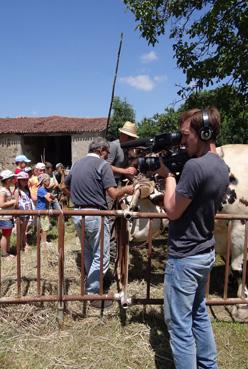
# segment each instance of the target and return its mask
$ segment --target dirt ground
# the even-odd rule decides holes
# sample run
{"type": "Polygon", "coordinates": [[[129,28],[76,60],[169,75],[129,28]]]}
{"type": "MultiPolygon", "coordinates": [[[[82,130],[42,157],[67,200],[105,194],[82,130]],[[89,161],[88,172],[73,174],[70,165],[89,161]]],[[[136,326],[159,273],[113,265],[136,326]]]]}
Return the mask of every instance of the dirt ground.
{"type": "MultiPolygon", "coordinates": [[[[124,311],[117,302],[101,316],[100,312],[87,304],[76,302],[66,303],[66,309],[63,325],[59,325],[57,319],[57,306],[53,303],[39,303],[27,305],[0,305],[0,369],[88,369],[92,368],[107,369],[173,369],[174,367],[169,345],[168,334],[163,319],[163,306],[132,306],[124,311]]],[[[248,369],[248,324],[239,322],[235,317],[235,307],[212,307],[209,312],[211,317],[218,348],[218,357],[219,369],[248,369]]],[[[68,293],[78,293],[80,289],[80,261],[79,243],[75,236],[73,227],[69,222],[66,227],[65,270],[66,286],[68,293]]],[[[52,294],[57,292],[58,264],[56,226],[50,234],[51,246],[46,250],[42,249],[42,294],[52,294]]],[[[146,286],[146,250],[131,246],[128,295],[139,297],[145,296],[146,286]]],[[[152,297],[161,298],[163,294],[163,272],[165,257],[165,245],[157,241],[154,245],[153,256],[151,290],[152,297]]],[[[36,247],[32,246],[28,253],[22,253],[22,293],[28,295],[36,294],[36,247]]],[[[1,268],[2,282],[1,286],[2,296],[14,296],[16,292],[16,278],[15,261],[11,260],[6,261],[2,259],[1,268]]],[[[210,292],[216,296],[220,293],[223,270],[223,266],[218,262],[212,278],[210,292]]],[[[111,290],[116,293],[116,285],[112,280],[111,290]]]]}

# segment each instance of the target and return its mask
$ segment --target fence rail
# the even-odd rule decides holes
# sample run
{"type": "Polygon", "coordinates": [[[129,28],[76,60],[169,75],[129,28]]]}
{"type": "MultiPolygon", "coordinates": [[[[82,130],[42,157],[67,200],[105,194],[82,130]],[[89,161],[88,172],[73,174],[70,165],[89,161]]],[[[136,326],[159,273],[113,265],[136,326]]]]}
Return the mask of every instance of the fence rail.
{"type": "MultiPolygon", "coordinates": [[[[16,296],[5,297],[2,289],[3,285],[2,264],[5,260],[0,257],[0,304],[23,304],[41,302],[58,302],[58,310],[63,317],[64,302],[75,301],[108,300],[113,300],[120,301],[122,306],[126,307],[130,304],[163,304],[163,298],[151,298],[151,278],[153,251],[152,228],[152,219],[159,218],[166,218],[166,214],[161,213],[141,212],[128,212],[121,210],[112,211],[86,210],[71,210],[57,211],[46,210],[42,211],[34,210],[30,211],[14,210],[0,210],[0,215],[13,215],[16,219],[16,232],[17,236],[16,245],[16,296]],[[140,218],[145,218],[149,221],[146,252],[147,259],[146,276],[146,286],[145,297],[129,296],[129,247],[128,222],[140,218]],[[44,295],[41,287],[42,279],[41,256],[40,227],[39,217],[45,215],[56,217],[57,221],[58,235],[58,271],[57,294],[44,295]],[[76,294],[67,294],[65,287],[65,217],[74,215],[82,215],[81,269],[80,274],[80,293],[76,294]],[[99,295],[87,295],[85,289],[84,253],[85,225],[85,215],[97,215],[101,216],[100,266],[100,290],[99,295]],[[20,215],[31,215],[35,217],[37,225],[36,230],[37,247],[36,252],[37,269],[36,274],[36,294],[30,296],[24,295],[22,290],[21,249],[20,226],[20,215]],[[117,241],[118,255],[116,272],[116,276],[118,291],[116,294],[104,294],[103,279],[104,221],[104,216],[109,216],[117,218],[116,226],[117,232],[117,241]]],[[[245,293],[247,268],[248,230],[248,221],[247,217],[239,215],[221,214],[217,214],[215,219],[227,221],[227,253],[224,277],[224,288],[222,297],[210,297],[209,290],[211,275],[210,275],[206,291],[207,303],[210,305],[225,305],[248,304],[248,298],[245,293]],[[240,297],[228,297],[228,279],[230,271],[231,241],[232,224],[233,220],[239,220],[245,223],[244,237],[243,256],[242,287],[240,297]]]]}

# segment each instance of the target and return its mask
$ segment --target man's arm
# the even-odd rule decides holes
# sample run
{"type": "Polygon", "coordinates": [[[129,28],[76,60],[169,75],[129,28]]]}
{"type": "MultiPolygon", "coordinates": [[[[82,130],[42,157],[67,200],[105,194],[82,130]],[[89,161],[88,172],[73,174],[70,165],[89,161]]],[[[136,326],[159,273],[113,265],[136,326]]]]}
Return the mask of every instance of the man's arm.
{"type": "Polygon", "coordinates": [[[170,174],[170,175],[165,178],[165,187],[164,206],[169,219],[171,220],[175,220],[181,217],[184,212],[190,204],[192,200],[192,199],[184,197],[176,192],[176,181],[175,177],[170,174]]]}
{"type": "Polygon", "coordinates": [[[110,148],[110,152],[108,156],[107,162],[110,164],[114,174],[120,174],[126,176],[133,176],[137,174],[137,171],[135,167],[131,166],[130,166],[126,168],[118,167],[115,165],[114,165],[118,156],[118,150],[121,150],[122,153],[123,151],[120,146],[115,143],[116,142],[111,142],[110,148]]]}
{"type": "Polygon", "coordinates": [[[134,192],[134,187],[133,185],[130,185],[126,186],[117,188],[115,187],[110,187],[106,189],[107,194],[114,200],[121,197],[126,194],[132,195],[134,192]]]}
{"type": "Polygon", "coordinates": [[[170,172],[168,168],[163,164],[162,160],[160,160],[160,164],[161,166],[158,172],[159,175],[165,178],[165,186],[164,205],[167,215],[170,220],[175,220],[181,217],[181,216],[190,204],[192,200],[193,199],[189,198],[183,196],[176,192],[176,179],[174,174],[170,172]]]}
{"type": "Polygon", "coordinates": [[[130,175],[132,176],[137,174],[137,172],[136,168],[131,166],[132,167],[122,168],[111,165],[111,167],[114,173],[125,175],[127,176],[130,175]]]}

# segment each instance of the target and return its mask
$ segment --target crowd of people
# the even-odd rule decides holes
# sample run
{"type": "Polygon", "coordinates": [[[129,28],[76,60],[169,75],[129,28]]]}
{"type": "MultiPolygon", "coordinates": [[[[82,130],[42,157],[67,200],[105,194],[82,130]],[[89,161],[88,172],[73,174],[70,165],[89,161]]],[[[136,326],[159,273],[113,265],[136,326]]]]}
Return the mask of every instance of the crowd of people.
{"type": "MultiPolygon", "coordinates": [[[[218,110],[213,107],[205,110],[193,109],[182,113],[179,124],[181,142],[189,157],[177,182],[175,174],[166,167],[162,160],[158,174],[165,180],[164,206],[169,219],[168,256],[165,270],[164,315],[168,330],[176,369],[195,369],[206,368],[217,369],[215,341],[205,302],[205,287],[215,259],[215,242],[213,233],[215,216],[229,182],[228,168],[222,159],[217,155],[215,142],[220,129],[220,116],[218,110]]],[[[90,209],[106,210],[112,205],[110,200],[114,200],[126,194],[133,194],[134,189],[133,185],[120,186],[121,176],[131,177],[136,174],[136,169],[127,165],[120,143],[138,138],[135,124],[127,121],[119,131],[119,139],[110,143],[102,137],[97,137],[90,143],[88,154],[74,164],[65,180],[64,192],[70,194],[75,210],[90,209]]],[[[0,173],[2,184],[0,191],[0,208],[4,209],[25,208],[26,202],[28,208],[44,209],[53,204],[55,208],[59,206],[55,200],[56,178],[53,177],[52,167],[38,162],[32,175],[26,166],[30,161],[23,155],[19,159],[15,173],[5,170],[0,173]],[[14,191],[10,188],[14,185],[14,191]]],[[[101,217],[95,216],[85,216],[85,241],[84,254],[86,277],[86,293],[95,295],[99,293],[101,217]]],[[[0,218],[0,227],[2,231],[1,247],[3,256],[8,256],[8,242],[13,226],[13,217],[5,216],[0,218]]],[[[110,258],[110,228],[108,216],[104,218],[103,274],[108,270],[110,258]]],[[[82,216],[75,214],[73,220],[78,237],[82,240],[82,216]]],[[[48,220],[44,218],[42,222],[42,239],[45,243],[48,220]]],[[[100,300],[93,300],[92,305],[96,307],[105,307],[111,303],[106,300],[103,305],[100,300]]],[[[26,216],[22,222],[24,230],[29,221],[26,216]]],[[[22,243],[25,247],[25,236],[22,243]]]]}
{"type": "MultiPolygon", "coordinates": [[[[53,165],[49,162],[44,163],[40,162],[36,163],[33,167],[29,166],[31,161],[24,155],[17,155],[15,159],[15,167],[13,170],[5,169],[0,172],[0,178],[1,182],[0,191],[0,210],[12,210],[16,209],[25,210],[45,210],[50,208],[59,210],[60,208],[58,197],[61,192],[61,179],[64,168],[63,163],[57,163],[53,171],[53,165]]],[[[15,223],[13,215],[0,215],[1,240],[0,238],[1,256],[7,258],[12,258],[15,256],[10,253],[10,239],[15,223]]],[[[28,227],[32,224],[33,218],[29,215],[20,215],[20,222],[21,249],[27,251],[29,247],[27,241],[27,235],[28,227]]],[[[49,216],[40,216],[41,230],[41,243],[47,246],[47,232],[50,226],[49,216]]]]}

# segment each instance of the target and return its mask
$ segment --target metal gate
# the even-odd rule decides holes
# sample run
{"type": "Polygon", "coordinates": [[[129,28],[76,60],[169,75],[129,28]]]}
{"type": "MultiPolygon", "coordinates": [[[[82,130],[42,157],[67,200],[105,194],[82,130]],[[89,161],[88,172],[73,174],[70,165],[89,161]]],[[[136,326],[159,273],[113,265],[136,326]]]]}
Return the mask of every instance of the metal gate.
{"type": "MultiPolygon", "coordinates": [[[[13,215],[16,219],[16,260],[13,265],[16,272],[16,294],[13,296],[6,297],[2,288],[5,277],[2,272],[2,264],[5,258],[0,258],[0,304],[20,304],[42,302],[58,302],[58,309],[61,318],[63,317],[64,303],[70,301],[111,300],[119,301],[124,308],[131,304],[163,304],[163,291],[161,291],[161,298],[151,298],[151,269],[153,253],[152,226],[152,220],[155,218],[165,218],[166,214],[130,212],[126,212],[121,210],[111,211],[87,210],[48,211],[48,210],[41,211],[35,210],[31,211],[13,210],[5,211],[1,210],[0,215],[6,214],[13,215]],[[80,249],[81,253],[81,265],[84,266],[84,243],[85,233],[84,220],[86,215],[97,215],[101,216],[100,268],[100,291],[98,295],[88,295],[85,290],[85,272],[84,267],[81,267],[80,280],[80,293],[76,294],[67,294],[65,287],[64,265],[65,261],[65,218],[74,215],[82,215],[82,240],[80,249]],[[145,297],[133,296],[129,295],[129,238],[127,226],[129,218],[147,218],[149,222],[149,228],[146,245],[147,260],[146,271],[146,286],[145,297]],[[58,232],[57,248],[58,246],[57,294],[44,295],[41,286],[42,274],[41,261],[40,226],[39,217],[45,215],[56,217],[58,232]],[[36,232],[37,243],[36,254],[36,292],[29,296],[26,291],[22,291],[21,284],[23,279],[21,264],[22,260],[20,230],[20,215],[31,215],[35,217],[37,225],[36,232]],[[104,220],[105,216],[116,217],[118,258],[116,265],[116,277],[118,292],[114,294],[104,294],[103,283],[103,276],[104,220]]],[[[227,221],[227,261],[225,266],[223,295],[217,298],[210,297],[209,292],[209,283],[208,283],[206,294],[208,305],[223,305],[248,304],[248,299],[245,293],[247,266],[248,230],[248,220],[244,216],[223,214],[218,214],[215,218],[227,221]],[[240,297],[229,297],[228,292],[228,278],[230,270],[229,262],[231,253],[231,240],[232,220],[240,220],[245,223],[245,232],[243,254],[242,292],[240,297]]]]}

